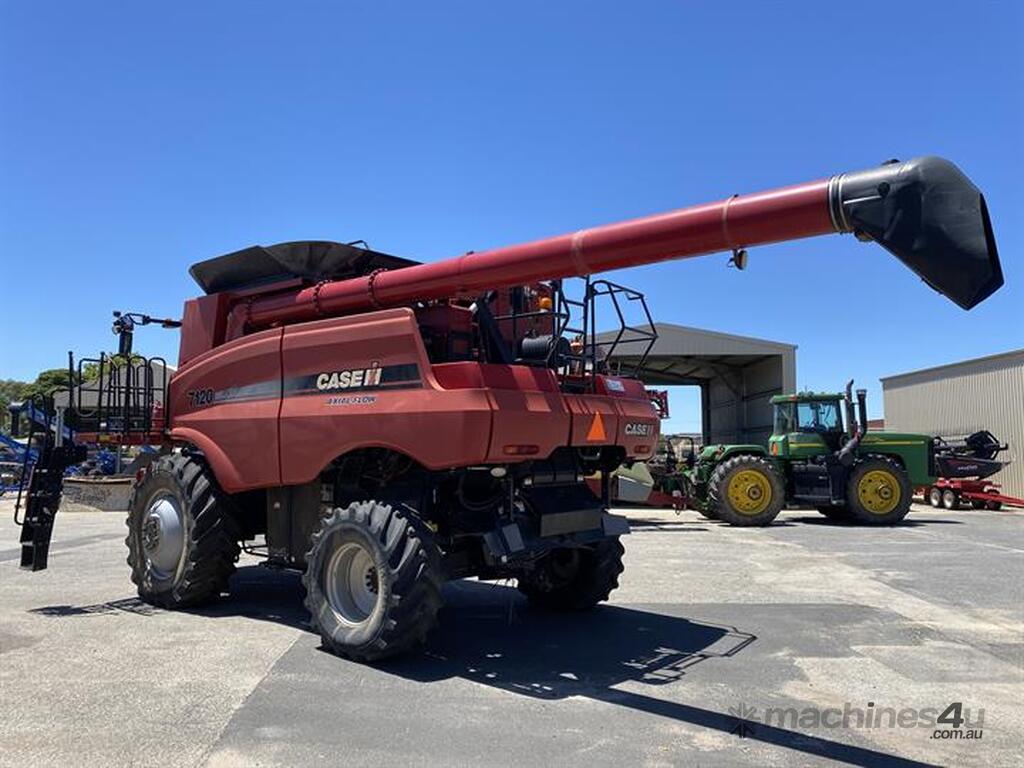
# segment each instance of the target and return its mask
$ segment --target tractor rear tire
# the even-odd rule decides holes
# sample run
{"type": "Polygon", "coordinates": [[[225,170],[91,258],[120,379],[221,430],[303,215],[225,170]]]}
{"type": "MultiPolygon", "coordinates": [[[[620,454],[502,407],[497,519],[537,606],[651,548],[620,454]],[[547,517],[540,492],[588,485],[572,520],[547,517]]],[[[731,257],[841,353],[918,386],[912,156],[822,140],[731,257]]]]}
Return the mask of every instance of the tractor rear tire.
{"type": "Polygon", "coordinates": [[[132,581],[136,584],[140,598],[145,602],[168,609],[192,607],[217,597],[226,590],[239,556],[240,529],[230,510],[228,502],[205,463],[186,454],[176,453],[162,456],[152,462],[134,487],[129,502],[127,548],[132,581]]]}
{"type": "Polygon", "coordinates": [[[588,547],[555,549],[543,556],[534,570],[518,578],[518,589],[526,596],[530,603],[542,609],[565,612],[577,612],[587,610],[608,599],[612,591],[618,587],[618,577],[623,571],[622,560],[624,549],[617,536],[608,538],[588,547]]]}
{"type": "Polygon", "coordinates": [[[847,484],[847,509],[852,521],[862,525],[893,525],[903,520],[909,512],[913,495],[913,489],[906,471],[898,464],[885,456],[869,456],[858,463],[851,472],[847,484]]]}
{"type": "Polygon", "coordinates": [[[943,491],[942,498],[942,504],[945,509],[952,511],[959,509],[960,503],[959,495],[951,489],[947,489],[943,491]]]}
{"type": "Polygon", "coordinates": [[[303,582],[306,591],[305,606],[310,611],[313,627],[320,633],[324,649],[337,655],[359,661],[375,661],[405,652],[423,643],[437,624],[437,615],[442,603],[443,570],[441,556],[430,529],[408,507],[364,500],[334,509],[321,519],[318,529],[312,535],[303,582]]]}
{"type": "Polygon", "coordinates": [[[818,506],[817,511],[830,520],[836,522],[849,522],[851,518],[848,509],[843,505],[831,505],[827,506],[818,506]]]}
{"type": "Polygon", "coordinates": [[[744,454],[727,459],[719,464],[712,473],[708,486],[708,497],[717,519],[735,526],[766,526],[775,519],[785,504],[785,493],[783,485],[771,461],[760,456],[744,454]]]}
{"type": "Polygon", "coordinates": [[[934,486],[929,489],[928,496],[928,503],[934,508],[941,508],[942,504],[942,490],[939,488],[934,486]]]}

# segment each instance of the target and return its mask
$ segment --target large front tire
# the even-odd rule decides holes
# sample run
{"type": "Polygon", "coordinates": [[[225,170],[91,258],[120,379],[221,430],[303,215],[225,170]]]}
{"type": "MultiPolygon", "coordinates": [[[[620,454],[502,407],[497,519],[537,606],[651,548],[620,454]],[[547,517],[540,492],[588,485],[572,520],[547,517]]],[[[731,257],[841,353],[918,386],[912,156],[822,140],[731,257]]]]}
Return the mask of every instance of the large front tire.
{"type": "Polygon", "coordinates": [[[303,583],[306,589],[305,605],[326,649],[337,655],[361,661],[374,661],[405,652],[422,643],[437,623],[437,614],[442,604],[443,573],[440,553],[429,528],[408,509],[374,501],[354,502],[345,508],[336,508],[321,520],[319,527],[312,537],[303,583]]]}
{"type": "Polygon", "coordinates": [[[608,599],[612,591],[618,587],[618,577],[623,571],[622,559],[624,551],[618,537],[610,537],[588,547],[555,549],[543,556],[534,569],[518,578],[518,588],[532,604],[543,609],[570,612],[587,610],[608,599]]]}
{"type": "Polygon", "coordinates": [[[785,493],[782,483],[771,461],[760,456],[743,454],[727,459],[719,464],[713,472],[708,485],[709,500],[718,519],[735,526],[766,526],[774,520],[783,508],[785,501],[785,493]]]}
{"type": "Polygon", "coordinates": [[[906,471],[891,459],[880,456],[870,456],[859,462],[850,473],[847,485],[847,508],[853,521],[863,525],[893,525],[903,520],[909,512],[912,500],[913,489],[906,471]]]}
{"type": "Polygon", "coordinates": [[[206,465],[197,458],[177,453],[161,456],[150,464],[132,492],[126,524],[129,530],[126,540],[131,577],[143,601],[165,608],[182,608],[200,605],[225,592],[239,556],[240,530],[228,507],[228,503],[206,465]]]}

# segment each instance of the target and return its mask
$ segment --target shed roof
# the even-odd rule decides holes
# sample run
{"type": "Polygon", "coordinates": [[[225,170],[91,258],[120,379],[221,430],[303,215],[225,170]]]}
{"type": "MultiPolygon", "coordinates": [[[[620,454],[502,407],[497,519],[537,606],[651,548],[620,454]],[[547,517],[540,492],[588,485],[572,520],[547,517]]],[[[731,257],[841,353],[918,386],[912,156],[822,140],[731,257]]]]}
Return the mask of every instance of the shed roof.
{"type": "Polygon", "coordinates": [[[971,368],[1019,364],[1024,365],[1024,348],[991,355],[984,356],[906,372],[880,377],[882,384],[903,384],[908,383],[913,379],[933,379],[946,375],[964,374],[967,369],[971,368]]]}

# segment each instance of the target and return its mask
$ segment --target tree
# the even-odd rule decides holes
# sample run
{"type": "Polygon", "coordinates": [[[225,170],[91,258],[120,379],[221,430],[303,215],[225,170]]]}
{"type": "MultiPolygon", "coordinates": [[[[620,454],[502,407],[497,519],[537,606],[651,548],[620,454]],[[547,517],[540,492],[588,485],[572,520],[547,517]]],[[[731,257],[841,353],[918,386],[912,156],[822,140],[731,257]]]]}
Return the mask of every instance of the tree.
{"type": "Polygon", "coordinates": [[[26,390],[31,385],[26,382],[8,379],[0,380],[0,428],[4,433],[9,433],[10,426],[8,416],[8,407],[11,402],[15,402],[24,399],[26,390]]]}

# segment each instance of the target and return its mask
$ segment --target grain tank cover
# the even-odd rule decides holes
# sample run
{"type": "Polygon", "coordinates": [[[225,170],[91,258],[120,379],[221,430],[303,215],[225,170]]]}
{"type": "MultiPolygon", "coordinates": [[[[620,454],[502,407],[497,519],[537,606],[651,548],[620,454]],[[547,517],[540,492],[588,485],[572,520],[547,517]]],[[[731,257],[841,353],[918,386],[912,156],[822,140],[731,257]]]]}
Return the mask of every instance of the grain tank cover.
{"type": "Polygon", "coordinates": [[[197,263],[190,267],[190,273],[199,286],[208,294],[231,290],[249,289],[298,277],[309,284],[322,280],[335,280],[359,277],[381,269],[392,270],[420,264],[419,262],[386,254],[355,245],[326,241],[296,241],[268,246],[255,246],[197,263]]]}

